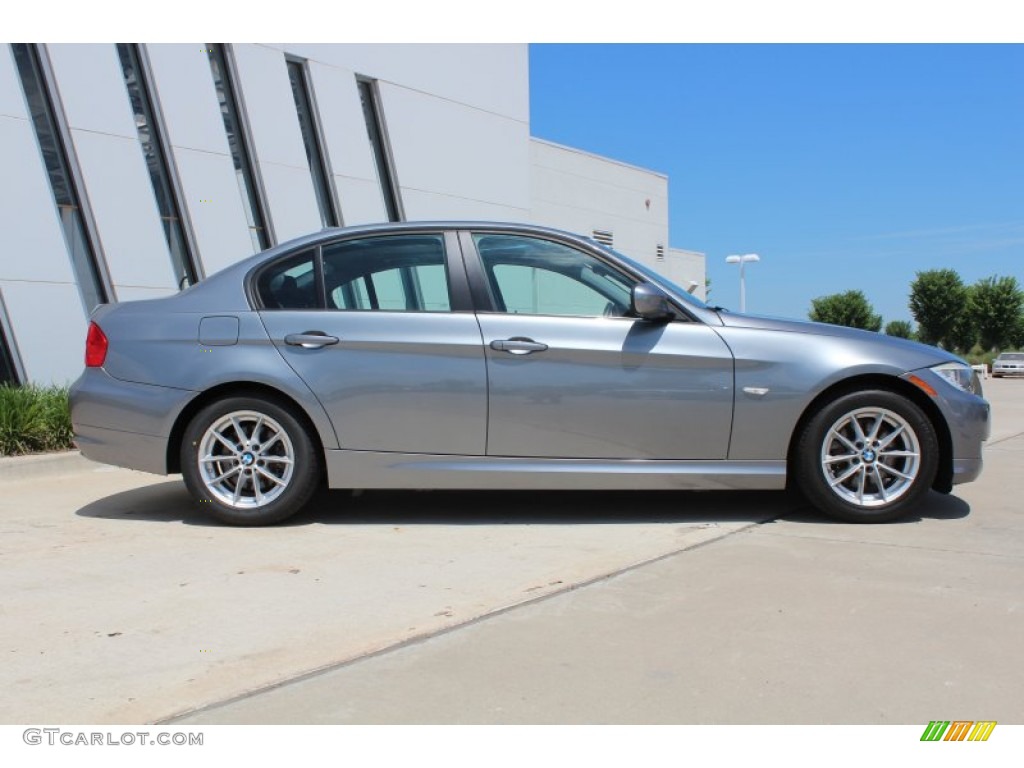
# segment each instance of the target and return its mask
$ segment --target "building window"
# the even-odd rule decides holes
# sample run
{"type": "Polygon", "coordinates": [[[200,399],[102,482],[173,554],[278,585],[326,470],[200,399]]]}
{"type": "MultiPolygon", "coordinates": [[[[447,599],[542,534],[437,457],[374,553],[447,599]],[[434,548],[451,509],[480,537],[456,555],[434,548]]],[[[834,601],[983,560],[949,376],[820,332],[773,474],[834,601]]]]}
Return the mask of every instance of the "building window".
{"type": "Polygon", "coordinates": [[[11,347],[8,342],[8,332],[9,328],[2,300],[0,297],[0,386],[17,386],[22,382],[11,347]]]}
{"type": "Polygon", "coordinates": [[[389,221],[402,221],[404,216],[390,152],[386,131],[375,82],[367,79],[359,78],[357,82],[361,103],[377,174],[387,215],[389,221]]]}
{"type": "Polygon", "coordinates": [[[597,242],[608,247],[613,247],[613,232],[605,230],[593,230],[592,237],[597,242]]]}
{"type": "Polygon", "coordinates": [[[208,46],[210,66],[225,129],[234,165],[235,175],[245,210],[254,251],[261,251],[271,247],[274,239],[269,229],[269,217],[257,179],[257,173],[250,146],[249,135],[235,85],[235,79],[225,44],[212,44],[208,46]]]}
{"type": "Polygon", "coordinates": [[[663,244],[656,244],[656,261],[665,261],[665,250],[663,244]]]}
{"type": "Polygon", "coordinates": [[[91,217],[83,206],[84,202],[78,191],[76,181],[80,176],[75,165],[62,114],[58,111],[39,47],[28,44],[13,44],[12,48],[29,111],[48,177],[73,269],[86,312],[90,313],[99,305],[111,300],[113,293],[104,277],[97,254],[99,242],[91,225],[91,217]]]}
{"type": "Polygon", "coordinates": [[[319,130],[304,62],[290,59],[286,62],[307,159],[309,166],[320,214],[323,227],[338,227],[340,220],[331,190],[329,170],[326,165],[325,154],[322,150],[321,132],[319,130]]]}
{"type": "Polygon", "coordinates": [[[199,274],[182,215],[182,209],[176,189],[177,185],[168,158],[162,127],[154,108],[152,93],[138,44],[116,44],[140,142],[146,162],[169,249],[176,281],[180,287],[198,282],[199,274]]]}

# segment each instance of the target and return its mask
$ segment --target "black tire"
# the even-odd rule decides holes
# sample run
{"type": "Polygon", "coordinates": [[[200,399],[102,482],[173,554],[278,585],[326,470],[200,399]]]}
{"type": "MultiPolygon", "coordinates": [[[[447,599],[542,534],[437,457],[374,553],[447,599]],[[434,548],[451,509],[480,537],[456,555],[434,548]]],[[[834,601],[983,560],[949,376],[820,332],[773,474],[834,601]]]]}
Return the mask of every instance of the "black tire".
{"type": "Polygon", "coordinates": [[[902,395],[887,390],[870,390],[843,395],[821,407],[808,421],[797,442],[794,472],[797,485],[811,504],[830,517],[846,522],[887,522],[904,516],[920,501],[933,485],[938,469],[940,448],[934,427],[920,407],[902,395]]]}
{"type": "Polygon", "coordinates": [[[320,484],[322,472],[322,457],[303,425],[288,407],[271,400],[248,395],[219,400],[203,408],[192,420],[185,431],[180,454],[182,472],[186,486],[204,511],[229,524],[243,526],[256,526],[273,524],[294,515],[308,502],[320,484]]]}

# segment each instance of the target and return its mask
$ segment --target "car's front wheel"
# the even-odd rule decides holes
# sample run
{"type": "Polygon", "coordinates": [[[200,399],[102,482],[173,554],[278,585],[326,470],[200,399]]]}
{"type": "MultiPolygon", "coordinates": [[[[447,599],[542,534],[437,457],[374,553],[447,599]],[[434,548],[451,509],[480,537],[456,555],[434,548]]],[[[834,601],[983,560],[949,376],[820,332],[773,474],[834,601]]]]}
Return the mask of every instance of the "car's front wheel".
{"type": "Polygon", "coordinates": [[[319,453],[303,427],[290,410],[272,401],[254,397],[231,397],[212,403],[198,412],[186,429],[181,449],[181,467],[186,486],[203,509],[223,521],[235,525],[266,525],[281,521],[299,511],[316,491],[321,474],[319,453]]]}
{"type": "Polygon", "coordinates": [[[814,506],[831,517],[848,522],[885,522],[904,516],[931,488],[938,469],[939,443],[932,423],[919,407],[904,396],[884,389],[845,394],[823,406],[808,421],[797,444],[795,473],[798,486],[814,506]]]}

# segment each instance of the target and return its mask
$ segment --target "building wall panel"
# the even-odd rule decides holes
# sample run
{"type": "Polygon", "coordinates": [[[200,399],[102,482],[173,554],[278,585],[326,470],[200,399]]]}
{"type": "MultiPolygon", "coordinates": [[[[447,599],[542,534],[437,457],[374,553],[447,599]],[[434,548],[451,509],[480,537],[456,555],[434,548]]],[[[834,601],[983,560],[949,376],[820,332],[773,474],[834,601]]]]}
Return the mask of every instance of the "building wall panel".
{"type": "Polygon", "coordinates": [[[0,288],[27,377],[31,381],[43,384],[68,384],[80,375],[84,365],[84,350],[87,324],[77,287],[72,283],[20,282],[0,280],[0,288]]]}
{"type": "Polygon", "coordinates": [[[142,286],[166,289],[169,293],[177,289],[167,244],[138,137],[126,138],[112,135],[72,129],[72,139],[84,180],[84,191],[90,202],[112,280],[118,293],[119,286],[142,286]]]}
{"type": "Polygon", "coordinates": [[[237,176],[231,156],[175,147],[174,153],[184,199],[182,203],[187,207],[204,272],[209,275],[256,252],[249,230],[237,176]]]}
{"type": "Polygon", "coordinates": [[[319,229],[321,225],[316,199],[283,52],[266,46],[245,44],[233,46],[239,81],[236,85],[248,115],[253,142],[253,152],[262,176],[271,218],[279,242],[319,229]]]}
{"type": "MultiPolygon", "coordinates": [[[[33,128],[27,119],[0,116],[0,166],[3,170],[4,181],[0,184],[0,229],[5,236],[0,277],[10,280],[36,280],[74,284],[75,280],[62,229],[33,128]]],[[[80,297],[76,305],[81,309],[80,297]]]]}
{"type": "Polygon", "coordinates": [[[530,169],[528,124],[386,83],[380,83],[380,97],[403,199],[407,191],[432,192],[455,196],[510,209],[529,209],[529,177],[530,169]]]}

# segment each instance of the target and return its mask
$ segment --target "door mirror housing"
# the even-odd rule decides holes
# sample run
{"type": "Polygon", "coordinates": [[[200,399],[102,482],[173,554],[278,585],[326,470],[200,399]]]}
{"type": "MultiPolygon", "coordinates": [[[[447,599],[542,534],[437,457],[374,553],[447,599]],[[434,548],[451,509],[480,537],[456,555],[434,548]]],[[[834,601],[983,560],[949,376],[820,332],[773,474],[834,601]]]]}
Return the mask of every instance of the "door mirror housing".
{"type": "Polygon", "coordinates": [[[658,287],[650,283],[641,283],[634,286],[631,293],[631,308],[634,315],[642,319],[650,321],[668,321],[676,315],[670,304],[668,295],[658,287]]]}

